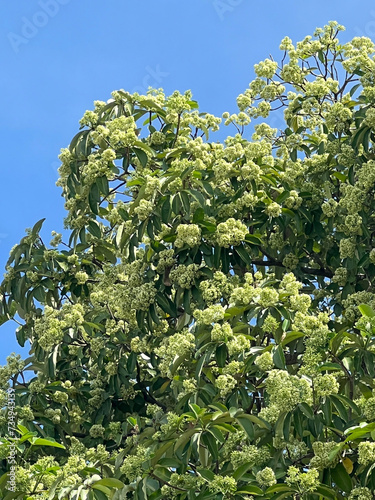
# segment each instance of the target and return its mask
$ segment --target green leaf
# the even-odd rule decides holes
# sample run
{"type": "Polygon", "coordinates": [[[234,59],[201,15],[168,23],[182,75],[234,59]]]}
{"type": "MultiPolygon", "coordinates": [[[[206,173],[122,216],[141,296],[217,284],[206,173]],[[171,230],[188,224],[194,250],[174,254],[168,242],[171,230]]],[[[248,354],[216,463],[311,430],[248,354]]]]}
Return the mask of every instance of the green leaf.
{"type": "Polygon", "coordinates": [[[96,183],[100,191],[106,196],[109,194],[109,185],[108,178],[105,176],[101,176],[96,179],[96,183]]]}
{"type": "Polygon", "coordinates": [[[235,306],[228,308],[225,312],[225,319],[229,319],[237,316],[243,314],[246,310],[246,308],[244,307],[240,307],[235,306]]]}
{"type": "Polygon", "coordinates": [[[158,461],[158,465],[167,467],[171,467],[176,468],[180,466],[181,464],[182,463],[178,460],[174,458],[163,458],[158,461]]]}
{"type": "Polygon", "coordinates": [[[316,492],[320,494],[324,499],[335,500],[337,500],[337,497],[335,492],[331,489],[326,486],[322,485],[321,485],[316,488],[316,492]]]}
{"type": "Polygon", "coordinates": [[[342,402],[334,395],[330,395],[329,397],[332,402],[332,403],[338,412],[339,416],[346,422],[348,421],[348,414],[347,410],[342,402]]]}
{"type": "Polygon", "coordinates": [[[346,442],[354,441],[355,440],[359,438],[361,438],[367,434],[375,430],[375,423],[368,424],[364,423],[363,423],[358,426],[350,428],[345,430],[344,434],[348,435],[348,436],[345,441],[346,442]]]}
{"type": "Polygon", "coordinates": [[[349,398],[348,397],[341,394],[335,394],[335,398],[339,399],[344,405],[348,405],[355,413],[359,415],[360,414],[360,410],[356,404],[349,398]]]}
{"type": "Polygon", "coordinates": [[[358,88],[362,86],[361,85],[360,83],[355,85],[350,89],[350,93],[349,91],[351,97],[352,97],[358,88]]]}
{"type": "Polygon", "coordinates": [[[114,264],[116,263],[117,259],[114,249],[106,246],[103,244],[101,244],[96,247],[96,255],[100,254],[111,263],[114,264]]]}
{"type": "Polygon", "coordinates": [[[314,418],[314,414],[313,411],[307,403],[299,403],[299,407],[304,414],[306,416],[311,419],[314,418]]]}
{"type": "Polygon", "coordinates": [[[18,424],[17,427],[18,431],[21,435],[25,435],[23,434],[30,432],[29,429],[28,429],[24,426],[22,424],[18,424]]]}
{"type": "Polygon", "coordinates": [[[250,469],[251,465],[251,463],[247,462],[249,463],[245,463],[240,466],[232,473],[232,477],[237,481],[250,469]]]}
{"type": "Polygon", "coordinates": [[[252,260],[249,254],[246,249],[243,245],[240,245],[233,248],[243,262],[250,267],[251,265],[252,267],[252,260]]]}
{"type": "Polygon", "coordinates": [[[141,149],[150,154],[151,158],[155,156],[155,151],[149,146],[143,142],[141,141],[135,141],[134,144],[136,147],[141,149]]]}
{"type": "Polygon", "coordinates": [[[139,186],[145,185],[143,184],[145,183],[144,179],[140,178],[135,178],[137,179],[133,179],[126,182],[126,187],[139,186]]]}
{"type": "Polygon", "coordinates": [[[286,364],[285,356],[283,350],[282,345],[279,345],[273,352],[273,361],[276,367],[280,369],[284,369],[286,368],[286,364]]]}
{"type": "Polygon", "coordinates": [[[274,485],[273,485],[268,488],[267,489],[265,493],[268,494],[273,493],[284,492],[288,492],[292,493],[293,491],[288,485],[284,484],[276,484],[274,485]]]}
{"type": "Polygon", "coordinates": [[[121,481],[115,478],[111,478],[107,477],[109,478],[104,478],[92,484],[93,487],[100,485],[106,486],[112,488],[118,488],[116,489],[122,488],[124,487],[124,483],[121,481]]]}
{"type": "Polygon", "coordinates": [[[184,310],[189,314],[193,313],[192,312],[191,309],[191,305],[192,293],[191,289],[185,289],[184,292],[183,296],[183,300],[184,310]]]}
{"type": "Polygon", "coordinates": [[[223,368],[225,366],[228,354],[227,347],[225,343],[219,345],[216,349],[215,357],[219,368],[223,368]]]}
{"type": "Polygon", "coordinates": [[[91,187],[89,193],[88,199],[90,208],[95,215],[99,215],[99,206],[98,206],[100,199],[100,194],[99,189],[96,183],[93,183],[91,187]]]}
{"type": "Polygon", "coordinates": [[[199,224],[203,230],[203,233],[214,233],[216,230],[216,225],[213,223],[209,221],[201,221],[199,224]]]}
{"type": "Polygon", "coordinates": [[[242,428],[245,431],[249,438],[251,442],[253,441],[255,437],[255,433],[253,424],[252,420],[249,415],[245,414],[241,414],[241,415],[235,417],[235,419],[242,428]]]}
{"type": "Polygon", "coordinates": [[[225,439],[223,434],[219,428],[215,426],[210,426],[210,427],[206,429],[213,435],[218,442],[223,443],[225,442],[225,439]]]}
{"type": "Polygon", "coordinates": [[[180,449],[184,447],[188,442],[193,435],[197,432],[196,429],[190,429],[186,431],[177,439],[177,440],[174,445],[174,448],[175,452],[180,449]]]}
{"type": "Polygon", "coordinates": [[[111,490],[105,487],[100,485],[96,486],[97,485],[92,485],[92,489],[96,491],[91,492],[87,490],[82,491],[80,497],[79,495],[80,500],[108,500],[110,493],[111,495],[111,490]],[[95,499],[91,496],[90,496],[93,492],[95,499]]]}
{"type": "Polygon", "coordinates": [[[285,190],[277,196],[275,202],[279,204],[280,204],[284,201],[290,196],[290,192],[287,190],[285,190]]]}
{"type": "Polygon", "coordinates": [[[156,300],[159,305],[163,310],[165,312],[171,316],[173,317],[177,317],[177,312],[175,307],[172,301],[165,296],[165,295],[160,292],[158,292],[156,296],[156,300]]]}
{"type": "Polygon", "coordinates": [[[46,294],[44,288],[41,286],[37,286],[33,291],[33,295],[40,303],[44,303],[46,296],[46,294]]]}
{"type": "Polygon", "coordinates": [[[157,464],[159,459],[160,459],[169,448],[175,444],[175,440],[174,439],[164,443],[159,446],[151,460],[151,461],[152,466],[156,466],[154,465],[157,464]]]}
{"type": "Polygon", "coordinates": [[[101,230],[99,224],[94,220],[90,220],[88,223],[88,230],[91,234],[97,238],[101,238],[101,230]]]}
{"type": "Polygon", "coordinates": [[[178,193],[174,195],[172,201],[172,210],[175,215],[179,215],[180,211],[182,207],[182,201],[179,193],[178,193]]]}
{"type": "Polygon", "coordinates": [[[20,444],[31,439],[36,436],[37,436],[37,432],[32,432],[30,431],[26,433],[22,435],[22,436],[18,441],[19,445],[20,444]]]}
{"type": "Polygon", "coordinates": [[[41,438],[35,438],[30,440],[29,440],[33,445],[34,446],[49,446],[58,448],[65,449],[65,446],[59,443],[49,439],[41,438]]]}
{"type": "Polygon", "coordinates": [[[188,193],[185,191],[181,191],[180,194],[182,202],[183,207],[186,213],[189,213],[190,211],[190,201],[188,193]]]}
{"type": "Polygon", "coordinates": [[[202,440],[206,446],[207,446],[212,458],[215,462],[218,458],[218,449],[217,442],[213,435],[210,433],[206,432],[202,434],[202,440]]]}
{"type": "Polygon", "coordinates": [[[204,208],[198,207],[194,213],[193,218],[193,223],[197,224],[198,223],[202,222],[204,219],[205,213],[203,209],[204,208]]]}
{"type": "Polygon", "coordinates": [[[320,372],[325,371],[339,371],[343,370],[343,368],[340,364],[327,362],[328,363],[324,363],[318,367],[318,368],[320,372]]]}
{"type": "Polygon", "coordinates": [[[275,428],[274,433],[275,431],[275,436],[282,438],[284,434],[284,426],[285,418],[290,414],[287,412],[281,412],[275,424],[275,428]]]}
{"type": "Polygon", "coordinates": [[[334,172],[333,175],[342,182],[346,182],[347,178],[347,176],[339,172],[334,172]]]}
{"type": "Polygon", "coordinates": [[[341,442],[336,445],[333,448],[330,452],[328,456],[328,460],[332,462],[341,451],[344,448],[345,444],[346,443],[341,442]]]}
{"type": "Polygon", "coordinates": [[[281,345],[284,346],[295,340],[304,336],[304,333],[297,331],[290,331],[292,332],[288,332],[283,340],[282,339],[281,345]]]}
{"type": "Polygon", "coordinates": [[[170,222],[171,215],[172,209],[170,201],[170,196],[168,196],[164,202],[161,209],[161,216],[162,222],[164,222],[166,224],[170,222]]]}
{"type": "Polygon", "coordinates": [[[143,167],[146,167],[148,161],[148,157],[146,153],[143,149],[141,149],[134,147],[133,150],[137,157],[143,167]]]}
{"type": "Polygon", "coordinates": [[[365,304],[362,304],[358,306],[358,308],[362,314],[364,316],[369,317],[373,317],[375,316],[375,312],[374,311],[369,305],[365,304]]]}
{"type": "Polygon", "coordinates": [[[202,206],[200,207],[205,207],[206,203],[205,198],[201,192],[195,189],[191,189],[187,191],[198,201],[198,203],[202,206]]]}
{"type": "Polygon", "coordinates": [[[291,210],[287,208],[282,208],[282,213],[291,217],[294,218],[296,214],[291,210]]]}
{"type": "Polygon", "coordinates": [[[285,440],[288,441],[289,441],[290,429],[291,420],[292,416],[292,412],[288,412],[288,413],[285,417],[283,425],[283,435],[285,440]]]}
{"type": "Polygon", "coordinates": [[[137,358],[137,354],[135,352],[131,352],[127,360],[127,370],[129,374],[132,374],[134,372],[136,365],[137,358]]]}
{"type": "Polygon", "coordinates": [[[157,311],[154,303],[153,302],[150,306],[149,310],[150,310],[151,317],[155,324],[160,324],[160,319],[157,313],[157,311]]]}
{"type": "Polygon", "coordinates": [[[246,494],[259,495],[263,495],[263,490],[261,490],[258,486],[252,485],[248,485],[244,486],[241,486],[239,490],[235,493],[238,494],[246,494]]]}
{"type": "Polygon", "coordinates": [[[15,491],[17,492],[11,492],[7,493],[5,497],[1,500],[22,500],[25,498],[27,499],[31,497],[25,497],[22,493],[15,491]]]}
{"type": "Polygon", "coordinates": [[[208,481],[212,481],[215,477],[215,475],[211,470],[198,467],[197,470],[198,474],[208,481]]]}
{"type": "Polygon", "coordinates": [[[203,413],[205,412],[204,408],[203,410],[197,405],[193,403],[190,403],[189,406],[190,408],[193,412],[196,418],[197,418],[203,413]]]}
{"type": "Polygon", "coordinates": [[[318,54],[319,61],[324,64],[325,63],[325,59],[324,54],[322,50],[319,50],[317,54],[318,54]]]}
{"type": "Polygon", "coordinates": [[[337,485],[340,489],[346,492],[351,492],[352,490],[352,481],[350,477],[342,463],[340,463],[332,470],[331,471],[331,475],[332,479],[337,485]]]}
{"type": "Polygon", "coordinates": [[[217,246],[215,246],[214,249],[214,256],[213,263],[215,268],[218,269],[220,265],[221,257],[221,251],[222,251],[221,247],[217,246]]]}
{"type": "Polygon", "coordinates": [[[255,235],[251,234],[246,234],[245,239],[245,241],[252,244],[257,246],[262,245],[263,245],[263,242],[261,238],[255,235]]]}
{"type": "Polygon", "coordinates": [[[142,185],[138,193],[137,197],[131,204],[129,210],[129,215],[132,215],[134,211],[135,208],[138,207],[142,199],[144,199],[146,187],[145,183],[144,185],[142,185]]]}
{"type": "Polygon", "coordinates": [[[45,218],[41,218],[37,223],[36,222],[32,229],[31,234],[34,236],[38,235],[41,229],[43,224],[46,219],[45,218]]]}

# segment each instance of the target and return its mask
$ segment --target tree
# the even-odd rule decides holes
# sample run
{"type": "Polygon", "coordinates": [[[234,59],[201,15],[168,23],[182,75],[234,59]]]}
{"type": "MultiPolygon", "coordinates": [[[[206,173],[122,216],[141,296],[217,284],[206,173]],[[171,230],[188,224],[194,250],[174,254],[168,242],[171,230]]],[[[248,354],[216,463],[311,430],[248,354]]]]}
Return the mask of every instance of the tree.
{"type": "Polygon", "coordinates": [[[294,46],[288,37],[281,42],[282,62],[267,59],[255,66],[256,78],[238,99],[238,114],[224,113],[225,125],[233,124],[238,131],[223,142],[209,142],[208,133],[219,129],[220,118],[200,112],[190,92],[165,97],[161,89],[149,91],[147,97],[118,90],[109,102],[95,102],[95,109],[84,114],[79,132],[61,153],[60,184],[66,201],[68,244],[56,233],[50,249],[39,236],[42,220],[12,249],[2,286],[2,321],[18,321],[17,338],[21,345],[30,339],[30,356],[26,361],[12,355],[0,372],[2,391],[1,486],[4,499],[236,499],[373,499],[375,487],[375,311],[375,219],[375,76],[374,45],[367,37],[340,44],[337,36],[342,27],[333,21],[294,46]],[[285,126],[279,132],[265,123],[256,124],[250,137],[249,120],[267,116],[278,107],[284,110],[285,126]],[[15,396],[18,425],[16,438],[8,434],[9,404],[6,410],[8,388],[15,396]],[[14,489],[6,476],[13,449],[18,466],[14,489]],[[34,373],[31,379],[24,376],[25,369],[34,373]]]}

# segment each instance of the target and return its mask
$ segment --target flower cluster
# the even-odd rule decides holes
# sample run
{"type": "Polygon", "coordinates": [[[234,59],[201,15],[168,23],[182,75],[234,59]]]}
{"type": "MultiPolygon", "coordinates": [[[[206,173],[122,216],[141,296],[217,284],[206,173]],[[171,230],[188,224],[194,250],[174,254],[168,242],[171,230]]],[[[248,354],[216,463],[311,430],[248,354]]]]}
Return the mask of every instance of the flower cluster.
{"type": "Polygon", "coordinates": [[[215,342],[227,342],[228,340],[233,338],[233,332],[231,327],[229,323],[227,322],[222,323],[224,324],[214,323],[214,324],[211,331],[211,340],[215,342]]]}
{"type": "Polygon", "coordinates": [[[224,319],[225,309],[219,304],[214,304],[203,310],[198,310],[198,309],[194,311],[194,316],[197,322],[206,325],[210,325],[215,322],[217,322],[224,319]]]}
{"type": "Polygon", "coordinates": [[[351,492],[348,498],[348,500],[371,500],[373,499],[373,495],[370,489],[366,487],[355,487],[351,492]]]}
{"type": "Polygon", "coordinates": [[[168,250],[163,250],[157,254],[157,262],[156,271],[160,274],[161,274],[168,268],[170,268],[174,265],[175,261],[174,255],[174,251],[175,250],[172,249],[168,250]]]}
{"type": "Polygon", "coordinates": [[[9,386],[9,379],[13,376],[17,375],[22,371],[25,366],[25,362],[21,359],[21,355],[13,353],[6,358],[7,364],[3,366],[0,366],[0,385],[5,391],[9,386]]]}
{"type": "Polygon", "coordinates": [[[339,385],[336,377],[332,374],[323,374],[325,375],[318,374],[314,379],[314,393],[317,398],[325,397],[333,394],[337,394],[339,391],[339,385]]]}
{"type": "Polygon", "coordinates": [[[244,351],[248,351],[250,347],[250,340],[244,335],[240,334],[236,334],[232,339],[227,342],[227,347],[229,355],[232,356],[238,355],[244,351]]]}
{"type": "Polygon", "coordinates": [[[188,355],[189,352],[195,348],[195,336],[187,330],[185,330],[164,339],[159,347],[155,348],[155,353],[160,359],[160,371],[168,377],[172,377],[170,370],[170,366],[176,358],[180,357],[182,358],[188,355]]]}
{"type": "Polygon", "coordinates": [[[340,241],[340,258],[342,259],[355,257],[354,256],[356,248],[356,243],[354,239],[350,238],[345,238],[340,241]]]}
{"type": "Polygon", "coordinates": [[[343,267],[340,267],[336,269],[333,278],[332,276],[332,281],[337,283],[340,286],[345,286],[348,277],[348,273],[347,269],[343,267]]]}
{"type": "Polygon", "coordinates": [[[209,490],[214,493],[221,494],[223,499],[230,498],[232,494],[234,494],[237,490],[237,482],[233,477],[216,475],[209,483],[209,490]]]}
{"type": "Polygon", "coordinates": [[[216,387],[219,389],[220,395],[220,396],[224,398],[228,394],[236,387],[237,382],[235,378],[231,375],[228,374],[224,375],[219,375],[216,380],[215,383],[216,387]]]}
{"type": "Polygon", "coordinates": [[[126,477],[130,482],[135,480],[138,477],[142,475],[143,471],[143,463],[148,459],[150,451],[143,446],[138,446],[135,454],[126,456],[120,468],[121,471],[126,477]]]}
{"type": "Polygon", "coordinates": [[[71,328],[77,331],[82,331],[82,325],[84,321],[85,310],[81,304],[71,304],[65,303],[60,311],[49,306],[45,306],[44,316],[40,319],[36,319],[34,326],[35,335],[38,340],[39,345],[46,351],[50,351],[53,347],[61,342],[64,336],[66,329],[71,328]]]}
{"type": "Polygon", "coordinates": [[[375,462],[375,444],[374,442],[366,441],[362,441],[358,446],[358,463],[367,466],[365,465],[371,464],[375,462]]]}
{"type": "Polygon", "coordinates": [[[265,211],[269,217],[276,218],[274,217],[279,217],[282,211],[282,207],[277,203],[276,202],[272,202],[266,207],[265,211]]]}
{"type": "Polygon", "coordinates": [[[177,228],[177,237],[175,241],[175,245],[177,248],[182,247],[186,245],[190,247],[193,247],[199,244],[201,237],[201,230],[198,225],[194,224],[180,224],[177,228]]]}
{"type": "Polygon", "coordinates": [[[230,456],[230,460],[232,464],[234,469],[236,469],[245,463],[249,463],[249,467],[261,467],[268,462],[271,456],[269,451],[266,446],[259,447],[254,445],[246,445],[242,446],[240,451],[238,450],[233,451],[230,456]]]}
{"type": "Polygon", "coordinates": [[[288,467],[288,475],[286,478],[286,482],[289,486],[293,487],[297,487],[299,492],[302,494],[314,492],[319,485],[319,472],[316,468],[311,468],[306,472],[300,472],[299,469],[294,466],[288,467]]]}
{"type": "Polygon", "coordinates": [[[274,471],[269,467],[267,467],[259,471],[256,475],[256,480],[261,487],[265,488],[277,483],[277,482],[274,471]]]}
{"type": "Polygon", "coordinates": [[[211,304],[217,302],[222,298],[228,298],[228,297],[233,289],[233,276],[232,280],[220,271],[216,271],[213,276],[213,279],[206,280],[204,281],[200,281],[199,286],[203,298],[207,304],[211,304]]]}
{"type": "Polygon", "coordinates": [[[149,217],[153,210],[154,206],[152,202],[144,199],[141,199],[139,205],[134,209],[134,213],[136,213],[137,214],[140,221],[144,221],[145,220],[149,217]]]}
{"type": "Polygon", "coordinates": [[[202,477],[187,473],[183,474],[172,473],[167,485],[165,485],[160,489],[163,494],[163,498],[170,499],[174,499],[178,498],[180,490],[194,491],[199,487],[203,486],[204,482],[202,477]]]}
{"type": "Polygon", "coordinates": [[[296,461],[308,453],[308,448],[304,441],[297,439],[290,435],[288,443],[278,437],[274,437],[273,444],[275,448],[281,450],[285,450],[290,458],[296,461]]]}
{"type": "Polygon", "coordinates": [[[246,234],[248,234],[248,229],[245,224],[238,220],[232,219],[234,218],[230,218],[226,221],[218,224],[216,234],[215,234],[217,242],[219,246],[227,248],[231,246],[236,246],[240,244],[245,238],[246,234]]]}
{"type": "Polygon", "coordinates": [[[190,264],[187,266],[181,265],[172,270],[169,275],[171,282],[176,285],[184,289],[188,289],[192,287],[197,276],[197,272],[200,267],[196,264],[190,264]]]}
{"type": "Polygon", "coordinates": [[[268,351],[267,351],[262,354],[256,358],[255,363],[257,367],[261,370],[266,372],[271,370],[274,368],[274,364],[272,356],[270,352],[268,351]]]}
{"type": "Polygon", "coordinates": [[[98,424],[94,424],[90,429],[90,436],[94,438],[103,438],[104,436],[105,429],[102,425],[98,424]]]}
{"type": "MultiPolygon", "coordinates": [[[[268,375],[266,382],[266,389],[270,399],[269,407],[277,411],[276,415],[283,411],[289,411],[297,406],[298,403],[304,402],[308,404],[311,404],[313,400],[312,395],[312,389],[307,381],[294,375],[290,375],[287,371],[281,370],[271,370],[268,375]]],[[[260,416],[264,415],[265,420],[270,416],[270,412],[269,408],[266,408],[261,411],[260,416]]]]}
{"type": "Polygon", "coordinates": [[[310,466],[318,470],[322,470],[326,468],[334,468],[340,458],[337,456],[332,459],[330,456],[331,451],[337,446],[337,443],[333,441],[324,442],[316,441],[312,444],[314,455],[310,461],[310,466]]]}

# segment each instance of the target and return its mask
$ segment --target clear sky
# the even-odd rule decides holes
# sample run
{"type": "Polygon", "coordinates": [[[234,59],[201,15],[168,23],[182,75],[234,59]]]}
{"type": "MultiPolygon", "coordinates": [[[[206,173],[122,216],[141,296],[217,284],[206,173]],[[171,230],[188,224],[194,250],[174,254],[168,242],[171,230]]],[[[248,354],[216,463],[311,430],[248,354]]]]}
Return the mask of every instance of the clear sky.
{"type": "MultiPolygon", "coordinates": [[[[375,3],[371,0],[362,0],[358,5],[348,0],[284,1],[216,0],[17,0],[0,3],[0,94],[2,98],[0,108],[1,173],[0,182],[0,278],[11,248],[37,220],[47,217],[42,234],[48,242],[51,230],[62,231],[64,213],[63,200],[56,185],[59,149],[66,146],[78,129],[78,122],[86,109],[91,109],[94,100],[107,100],[112,90],[122,88],[143,93],[149,85],[164,88],[168,94],[176,90],[191,89],[202,110],[219,115],[224,111],[235,111],[235,98],[244,91],[253,77],[253,65],[271,54],[278,59],[280,40],[287,35],[296,42],[333,19],[347,27],[341,37],[345,42],[356,36],[375,38],[375,3]]],[[[8,323],[0,327],[0,364],[4,364],[6,356],[13,351],[22,352],[15,339],[15,325],[8,323]]]]}

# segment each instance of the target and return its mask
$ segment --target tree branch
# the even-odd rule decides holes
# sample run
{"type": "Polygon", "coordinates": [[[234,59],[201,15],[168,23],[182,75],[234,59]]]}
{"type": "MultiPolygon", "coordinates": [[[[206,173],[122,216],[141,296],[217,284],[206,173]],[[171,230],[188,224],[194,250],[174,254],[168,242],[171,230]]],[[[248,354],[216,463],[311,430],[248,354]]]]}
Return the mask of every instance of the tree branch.
{"type": "MultiPolygon", "coordinates": [[[[322,268],[314,269],[315,268],[301,267],[299,269],[306,274],[321,276],[332,278],[334,274],[330,270],[322,268]]],[[[285,266],[280,262],[273,259],[270,259],[266,260],[252,260],[252,264],[259,266],[266,266],[270,267],[272,266],[281,267],[285,268],[285,266]]]]}

